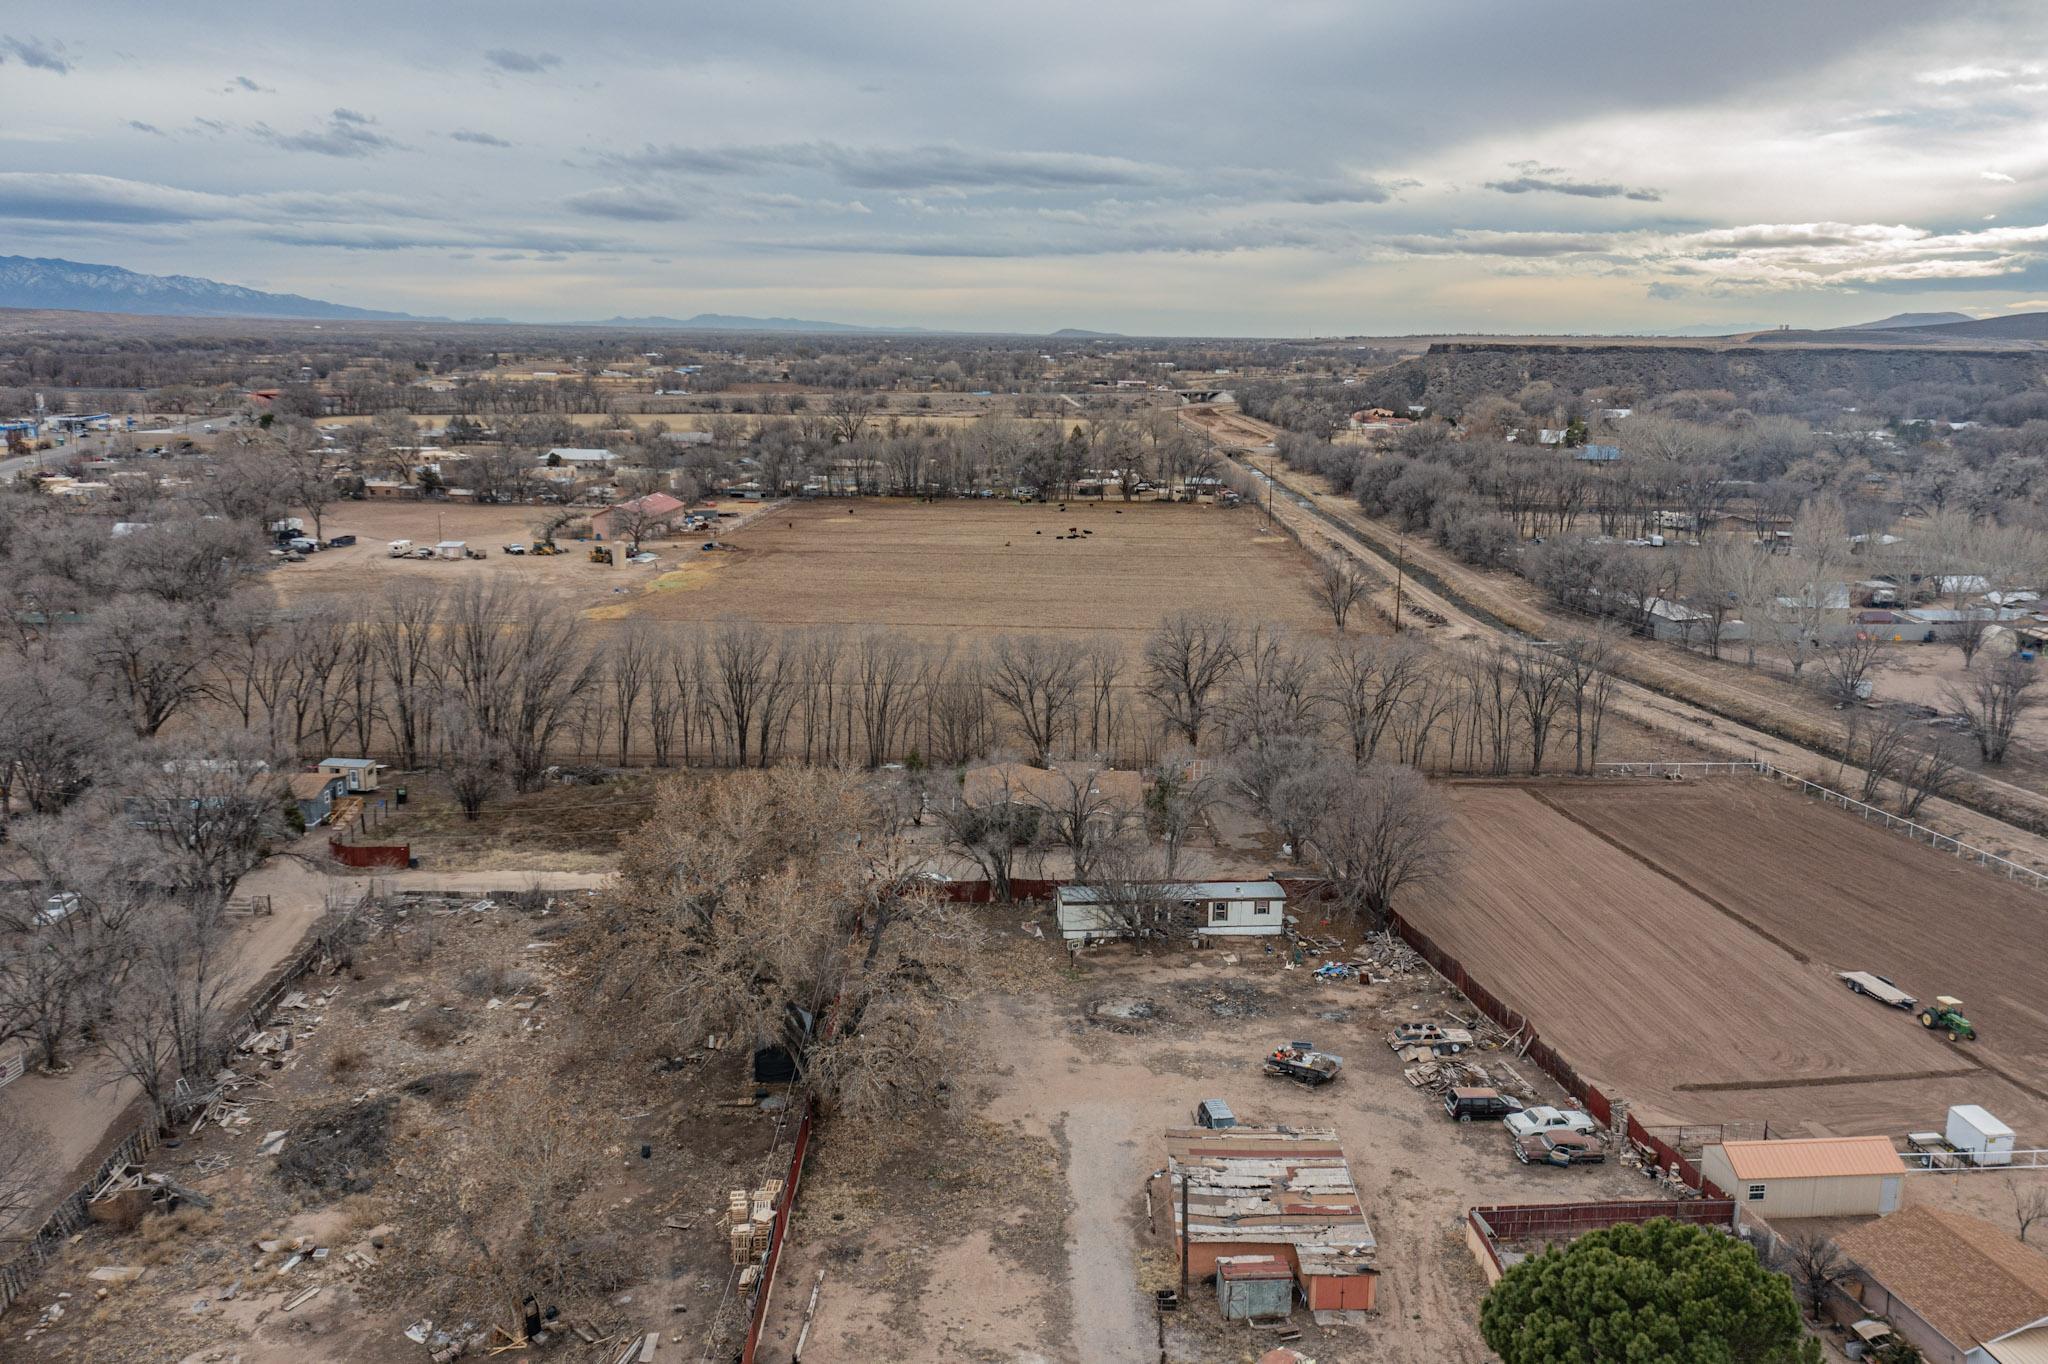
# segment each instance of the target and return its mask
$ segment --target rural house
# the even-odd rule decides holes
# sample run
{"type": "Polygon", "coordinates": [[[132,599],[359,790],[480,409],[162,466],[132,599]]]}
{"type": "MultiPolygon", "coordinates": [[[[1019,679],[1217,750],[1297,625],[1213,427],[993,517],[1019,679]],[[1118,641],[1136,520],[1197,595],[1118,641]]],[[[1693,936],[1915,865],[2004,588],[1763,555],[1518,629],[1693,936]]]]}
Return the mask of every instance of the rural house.
{"type": "Polygon", "coordinates": [[[1239,1126],[1220,1130],[1197,1127],[1172,1129],[1166,1133],[1168,1192],[1177,1249],[1191,1277],[1205,1280],[1233,1259],[1243,1267],[1225,1273],[1252,1276],[1265,1272],[1245,1263],[1265,1256],[1287,1265],[1309,1310],[1371,1310],[1375,1298],[1377,1246],[1363,1210],[1361,1198],[1334,1129],[1239,1126]]]}
{"type": "Polygon", "coordinates": [[[604,472],[618,457],[613,451],[602,448],[568,447],[554,447],[547,452],[546,463],[551,466],[576,468],[604,472]]]}
{"type": "Polygon", "coordinates": [[[323,772],[293,774],[289,780],[289,790],[307,829],[315,828],[325,823],[331,814],[335,799],[346,791],[346,780],[340,774],[323,772]]]}
{"type": "Polygon", "coordinates": [[[1916,1207],[1853,1229],[1836,1238],[1837,1247],[1855,1265],[1856,1275],[1848,1290],[1862,1316],[1885,1318],[1897,1334],[1918,1348],[1928,1364],[2039,1364],[2048,1359],[2048,1258],[2015,1238],[2008,1230],[1967,1214],[1916,1207]]]}
{"type": "Polygon", "coordinates": [[[600,540],[631,539],[631,531],[637,527],[641,538],[653,538],[659,533],[665,533],[687,514],[687,504],[667,493],[655,492],[594,512],[590,519],[593,534],[600,540]]]}
{"type": "MultiPolygon", "coordinates": [[[[1279,935],[1284,931],[1286,892],[1277,881],[1162,883],[1145,896],[1161,926],[1184,915],[1199,935],[1214,937],[1279,935]]],[[[1110,908],[1117,900],[1134,898],[1101,887],[1071,885],[1059,887],[1056,895],[1058,927],[1064,940],[1081,942],[1127,936],[1134,930],[1124,909],[1110,908]]]]}
{"type": "Polygon", "coordinates": [[[1829,1217],[1890,1214],[1898,1209],[1905,1165],[1888,1137],[1879,1136],[1735,1141],[1705,1146],[1700,1165],[1702,1174],[1736,1201],[1738,1212],[1773,1218],[1829,1217]]]}
{"type": "Polygon", "coordinates": [[[353,793],[378,790],[379,764],[371,758],[331,757],[323,758],[317,765],[318,772],[323,775],[341,777],[344,781],[344,793],[353,793]]]}

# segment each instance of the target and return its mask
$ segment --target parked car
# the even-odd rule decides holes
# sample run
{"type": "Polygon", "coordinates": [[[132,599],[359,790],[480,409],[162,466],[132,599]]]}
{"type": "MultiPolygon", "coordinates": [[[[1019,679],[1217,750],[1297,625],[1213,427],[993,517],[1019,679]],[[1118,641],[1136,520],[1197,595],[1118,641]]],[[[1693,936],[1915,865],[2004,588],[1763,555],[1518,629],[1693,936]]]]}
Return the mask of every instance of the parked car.
{"type": "Polygon", "coordinates": [[[1389,1046],[1398,1053],[1414,1048],[1424,1049],[1435,1055],[1454,1055],[1471,1047],[1474,1043],[1473,1035],[1466,1029],[1446,1026],[1433,1022],[1414,1022],[1401,1024],[1389,1034],[1389,1046]]]}
{"type": "Polygon", "coordinates": [[[1442,1040],[1447,1036],[1464,1031],[1431,1021],[1402,1023],[1389,1034],[1389,1046],[1396,1050],[1411,1046],[1424,1045],[1442,1040]]]}
{"type": "Polygon", "coordinates": [[[1523,1106],[1519,1099],[1501,1093],[1497,1089],[1460,1087],[1446,1090],[1443,1097],[1443,1106],[1448,1116],[1463,1123],[1478,1119],[1500,1119],[1522,1111],[1523,1106]]]}
{"type": "Polygon", "coordinates": [[[1236,1127],[1237,1120],[1226,1102],[1219,1099],[1205,1099],[1196,1106],[1194,1113],[1194,1121],[1197,1126],[1212,1129],[1224,1129],[1236,1127]]]}
{"type": "Polygon", "coordinates": [[[335,535],[327,540],[327,548],[336,548],[352,546],[357,543],[357,537],[353,534],[335,535]]]}
{"type": "Polygon", "coordinates": [[[319,543],[310,537],[302,536],[294,536],[286,542],[289,548],[302,554],[306,554],[317,551],[320,547],[319,543]]]}
{"type": "Polygon", "coordinates": [[[1605,1159],[1605,1149],[1596,1138],[1582,1133],[1558,1130],[1533,1133],[1515,1140],[1514,1147],[1517,1158],[1525,1164],[1545,1164],[1569,1167],[1578,1164],[1602,1163],[1605,1159]]]}
{"type": "Polygon", "coordinates": [[[1577,1109],[1560,1109],[1553,1106],[1544,1105],[1507,1115],[1503,1121],[1512,1137],[1519,1138],[1544,1131],[1569,1131],[1590,1134],[1598,1131],[1599,1126],[1589,1114],[1577,1109]]]}

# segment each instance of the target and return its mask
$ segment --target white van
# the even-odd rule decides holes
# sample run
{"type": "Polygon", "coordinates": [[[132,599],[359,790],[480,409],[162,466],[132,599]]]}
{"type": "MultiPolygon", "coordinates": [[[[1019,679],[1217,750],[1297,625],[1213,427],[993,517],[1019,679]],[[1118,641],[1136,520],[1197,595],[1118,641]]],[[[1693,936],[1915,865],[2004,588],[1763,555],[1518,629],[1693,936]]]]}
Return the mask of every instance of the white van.
{"type": "Polygon", "coordinates": [[[398,558],[408,557],[413,552],[413,542],[408,539],[400,539],[389,542],[388,551],[389,557],[398,558]]]}

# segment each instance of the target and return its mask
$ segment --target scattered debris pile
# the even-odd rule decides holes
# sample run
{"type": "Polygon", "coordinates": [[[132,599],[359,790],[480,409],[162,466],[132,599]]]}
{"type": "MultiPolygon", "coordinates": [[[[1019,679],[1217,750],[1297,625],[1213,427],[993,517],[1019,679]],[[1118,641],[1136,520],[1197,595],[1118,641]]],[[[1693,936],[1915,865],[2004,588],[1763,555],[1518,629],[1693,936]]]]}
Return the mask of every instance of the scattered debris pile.
{"type": "Polygon", "coordinates": [[[151,1212],[170,1213],[187,1204],[204,1210],[213,1207],[210,1199],[173,1181],[165,1174],[148,1172],[141,1164],[126,1164],[113,1171],[87,1201],[87,1214],[95,1222],[124,1231],[132,1230],[151,1212]]]}
{"type": "Polygon", "coordinates": [[[784,1180],[774,1176],[753,1190],[737,1189],[729,1191],[727,1208],[716,1224],[719,1236],[729,1245],[733,1265],[742,1267],[739,1283],[742,1290],[750,1289],[760,1276],[762,1263],[769,1249],[778,1208],[784,1189],[784,1180]]]}

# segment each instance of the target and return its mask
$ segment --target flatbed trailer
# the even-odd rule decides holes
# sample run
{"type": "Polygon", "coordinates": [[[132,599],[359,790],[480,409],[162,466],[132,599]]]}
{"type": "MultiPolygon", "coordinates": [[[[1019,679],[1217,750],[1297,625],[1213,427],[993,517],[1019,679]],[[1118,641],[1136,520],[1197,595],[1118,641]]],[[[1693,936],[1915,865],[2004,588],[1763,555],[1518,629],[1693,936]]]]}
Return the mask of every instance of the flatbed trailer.
{"type": "Polygon", "coordinates": [[[1913,1010],[1917,1005],[1917,999],[1900,989],[1887,978],[1868,972],[1837,972],[1838,976],[1852,992],[1868,996],[1892,1007],[1908,1011],[1913,1010]]]}

